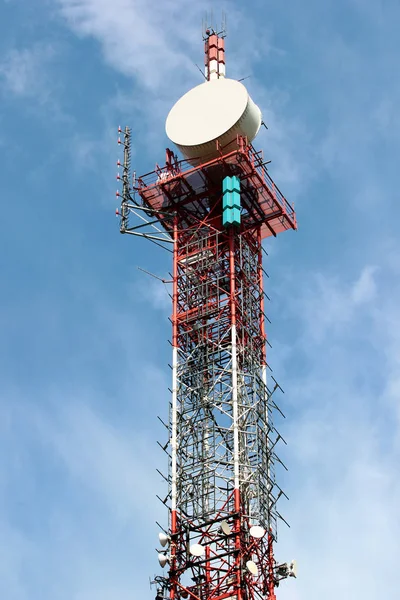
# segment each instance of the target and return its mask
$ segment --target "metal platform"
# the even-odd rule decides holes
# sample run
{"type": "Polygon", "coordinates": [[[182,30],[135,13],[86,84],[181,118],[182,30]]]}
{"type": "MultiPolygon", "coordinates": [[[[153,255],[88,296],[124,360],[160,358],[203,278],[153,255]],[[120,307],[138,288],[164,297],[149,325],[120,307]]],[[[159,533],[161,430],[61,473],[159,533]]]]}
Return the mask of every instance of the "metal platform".
{"type": "Polygon", "coordinates": [[[296,218],[294,208],[285,198],[269,175],[262,158],[262,153],[257,151],[242,138],[238,138],[235,149],[226,154],[221,151],[220,157],[193,167],[185,161],[175,162],[167,159],[167,165],[138,178],[136,190],[144,205],[154,210],[159,221],[167,232],[172,232],[172,224],[169,214],[179,211],[181,218],[181,227],[189,229],[206,221],[217,230],[222,230],[221,207],[222,188],[221,181],[222,177],[235,175],[240,178],[242,207],[241,224],[241,232],[261,228],[262,239],[289,229],[297,229],[296,218]]]}

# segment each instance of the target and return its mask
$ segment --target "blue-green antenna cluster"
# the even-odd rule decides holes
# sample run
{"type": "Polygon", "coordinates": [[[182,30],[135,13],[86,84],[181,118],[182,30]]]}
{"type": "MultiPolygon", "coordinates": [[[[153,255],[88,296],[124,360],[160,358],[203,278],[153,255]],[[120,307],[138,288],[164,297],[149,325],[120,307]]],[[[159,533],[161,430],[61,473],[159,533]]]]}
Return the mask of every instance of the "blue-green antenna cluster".
{"type": "Polygon", "coordinates": [[[241,205],[240,198],[240,181],[238,177],[234,176],[226,176],[223,181],[223,207],[222,218],[224,227],[228,227],[230,225],[240,226],[241,215],[240,212],[241,205]]]}

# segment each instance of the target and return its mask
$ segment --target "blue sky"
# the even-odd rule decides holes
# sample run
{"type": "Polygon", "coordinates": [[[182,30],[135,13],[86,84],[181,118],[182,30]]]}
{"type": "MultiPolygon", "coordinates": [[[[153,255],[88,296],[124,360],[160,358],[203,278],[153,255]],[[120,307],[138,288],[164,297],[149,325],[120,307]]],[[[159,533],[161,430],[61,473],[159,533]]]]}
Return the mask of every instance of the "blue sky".
{"type": "MultiPolygon", "coordinates": [[[[155,442],[164,435],[155,415],[167,416],[170,350],[168,297],[162,287],[136,269],[137,265],[163,276],[169,271],[169,257],[143,242],[119,234],[115,216],[116,128],[127,123],[133,128],[134,167],[138,173],[147,172],[164,159],[164,118],[176,99],[202,79],[193,63],[202,63],[201,17],[212,4],[185,0],[0,0],[0,182],[3,207],[0,240],[1,300],[0,381],[0,597],[5,600],[95,600],[153,598],[147,578],[157,572],[155,520],[166,523],[165,512],[154,495],[165,490],[155,469],[166,466],[155,442]]],[[[400,245],[398,231],[400,204],[398,180],[400,83],[398,73],[400,7],[395,0],[288,0],[284,3],[258,1],[213,3],[216,14],[223,5],[228,14],[227,71],[230,77],[244,77],[270,128],[255,140],[272,161],[270,173],[297,210],[300,230],[267,242],[272,350],[268,358],[285,392],[280,402],[288,419],[278,425],[289,445],[281,450],[290,471],[280,477],[291,501],[280,506],[292,529],[281,528],[277,557],[284,560],[298,559],[300,579],[283,584],[278,591],[281,600],[398,598],[396,575],[399,533],[400,375],[400,245]]]]}

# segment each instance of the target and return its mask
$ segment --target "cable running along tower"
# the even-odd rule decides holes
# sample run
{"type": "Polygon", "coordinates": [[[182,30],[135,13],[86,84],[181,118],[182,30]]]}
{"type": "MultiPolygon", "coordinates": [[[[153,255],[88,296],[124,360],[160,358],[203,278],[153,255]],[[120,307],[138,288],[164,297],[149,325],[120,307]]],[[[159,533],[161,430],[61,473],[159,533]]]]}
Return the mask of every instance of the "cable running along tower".
{"type": "Polygon", "coordinates": [[[242,83],[225,77],[225,33],[207,29],[204,34],[205,50],[205,81],[184,95],[171,110],[166,121],[166,133],[184,157],[180,160],[172,150],[166,149],[166,164],[141,177],[130,174],[131,131],[118,129],[125,156],[117,177],[121,181],[119,214],[121,232],[142,237],[172,252],[172,384],[167,443],[163,447],[168,456],[167,495],[163,501],[168,509],[168,524],[159,536],[160,547],[158,558],[163,574],[155,577],[156,599],[223,600],[274,600],[276,587],[283,578],[296,575],[296,563],[278,563],[274,556],[274,546],[277,539],[278,501],[283,493],[275,478],[276,446],[281,437],[274,426],[275,393],[279,386],[272,376],[267,377],[263,276],[263,239],[297,227],[295,213],[268,174],[262,153],[251,145],[262,124],[261,113],[242,83]]]}

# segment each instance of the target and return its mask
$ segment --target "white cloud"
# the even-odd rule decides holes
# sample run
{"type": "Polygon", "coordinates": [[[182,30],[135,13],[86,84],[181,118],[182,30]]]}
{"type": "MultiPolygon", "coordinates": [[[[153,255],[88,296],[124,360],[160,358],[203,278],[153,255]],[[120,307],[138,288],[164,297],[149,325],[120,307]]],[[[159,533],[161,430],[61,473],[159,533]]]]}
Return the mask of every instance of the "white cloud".
{"type": "Polygon", "coordinates": [[[281,449],[293,474],[287,481],[290,502],[280,508],[292,525],[291,531],[281,530],[281,538],[277,550],[279,558],[287,560],[295,556],[299,562],[299,580],[281,586],[278,593],[283,600],[309,598],[362,597],[366,600],[372,600],[384,591],[385,597],[394,600],[398,595],[395,577],[400,522],[397,517],[400,494],[398,477],[400,426],[398,403],[400,368],[399,320],[400,288],[394,276],[395,269],[389,256],[383,251],[375,257],[377,266],[366,265],[351,282],[344,274],[339,276],[303,274],[304,295],[289,305],[301,327],[291,335],[292,344],[284,360],[286,367],[284,386],[287,393],[285,411],[290,419],[281,426],[289,447],[281,449]]]}
{"type": "Polygon", "coordinates": [[[366,265],[354,281],[343,281],[342,277],[320,273],[304,273],[301,287],[297,296],[289,296],[289,303],[292,311],[297,313],[297,318],[305,323],[307,328],[307,337],[313,344],[317,343],[321,344],[325,343],[328,334],[333,336],[342,335],[344,326],[348,329],[349,325],[359,310],[369,304],[369,308],[376,297],[377,287],[375,279],[377,268],[372,265],[366,265]]]}
{"type": "Polygon", "coordinates": [[[54,50],[52,46],[48,45],[37,44],[30,48],[12,49],[5,54],[1,59],[0,64],[0,77],[4,90],[18,97],[25,98],[29,98],[33,97],[38,98],[44,103],[49,97],[50,92],[49,85],[49,79],[47,73],[47,68],[54,56],[54,50]]]}
{"type": "MultiPolygon", "coordinates": [[[[2,453],[1,470],[9,476],[6,485],[0,487],[0,533],[1,537],[0,596],[12,600],[30,600],[33,590],[40,590],[43,598],[91,600],[95,598],[110,599],[111,590],[125,600],[139,593],[143,596],[148,588],[148,576],[156,566],[154,547],[156,543],[155,519],[166,522],[167,512],[155,497],[155,492],[163,494],[163,483],[154,485],[160,478],[155,471],[157,453],[155,441],[131,419],[125,426],[116,415],[109,419],[92,408],[95,400],[87,395],[58,390],[55,402],[43,402],[44,398],[36,398],[36,407],[15,392],[9,394],[7,404],[0,403],[3,420],[1,445],[2,453]],[[149,542],[139,556],[137,552],[138,543],[145,537],[149,542]]],[[[132,396],[132,403],[146,402],[148,398],[132,396]]],[[[157,377],[147,372],[153,387],[158,385],[157,377]]]]}
{"type": "Polygon", "coordinates": [[[376,294],[377,290],[376,283],[374,278],[374,274],[377,269],[373,267],[369,266],[364,268],[359,278],[355,283],[351,291],[351,300],[356,306],[373,300],[376,294]]]}
{"type": "MultiPolygon", "coordinates": [[[[60,457],[70,474],[98,495],[102,502],[106,501],[114,516],[124,521],[135,520],[138,512],[149,520],[151,515],[145,513],[154,509],[156,503],[152,489],[154,482],[154,475],[149,470],[150,464],[154,464],[154,454],[155,442],[133,428],[124,432],[121,426],[117,428],[96,415],[86,404],[73,404],[69,403],[68,407],[57,414],[57,419],[52,421],[46,420],[41,424],[42,439],[48,442],[60,457]],[[143,504],[142,497],[147,497],[147,502],[143,504]],[[138,494],[139,483],[141,492],[138,494]]],[[[134,402],[141,402],[143,398],[133,397],[134,402]]]]}
{"type": "MultiPolygon", "coordinates": [[[[133,296],[150,305],[154,309],[158,310],[167,315],[169,315],[171,311],[171,286],[156,280],[147,275],[142,275],[147,279],[140,279],[137,285],[132,289],[132,296],[133,296]]],[[[167,273],[165,278],[169,277],[167,273]]]]}
{"type": "MultiPolygon", "coordinates": [[[[62,79],[57,69],[56,62],[60,54],[59,44],[53,43],[38,42],[28,46],[12,47],[0,57],[0,93],[8,102],[17,100],[23,103],[24,114],[32,118],[37,118],[70,127],[73,122],[72,117],[64,110],[61,92],[64,92],[62,79]]],[[[19,141],[13,140],[7,140],[8,147],[14,145],[19,148],[19,141]]],[[[47,161],[54,159],[58,153],[56,149],[47,161]]],[[[64,135],[69,129],[63,129],[64,135]]]]}
{"type": "Polygon", "coordinates": [[[33,542],[26,538],[26,536],[4,519],[0,519],[0,536],[2,540],[0,547],[0,592],[4,598],[8,598],[11,600],[26,600],[28,597],[26,586],[23,579],[24,564],[32,559],[35,553],[35,548],[33,542]]]}
{"type": "Polygon", "coordinates": [[[75,32],[82,36],[92,37],[99,40],[106,62],[125,75],[137,77],[143,86],[154,90],[168,82],[185,79],[193,67],[189,59],[188,40],[196,41],[198,36],[192,34],[204,7],[199,7],[194,3],[183,0],[175,1],[167,0],[155,6],[145,0],[126,1],[116,0],[112,3],[107,0],[57,0],[62,14],[75,32]]]}
{"type": "MultiPolygon", "coordinates": [[[[203,68],[203,56],[201,24],[207,12],[215,8],[211,0],[199,3],[188,0],[164,0],[154,5],[145,0],[116,0],[111,4],[106,0],[56,0],[62,15],[73,30],[82,37],[92,37],[100,43],[105,60],[118,71],[128,76],[134,76],[143,87],[153,90],[164,88],[179,90],[188,81],[203,81],[194,63],[203,68]]],[[[279,52],[277,48],[272,49],[269,40],[270,35],[267,29],[263,30],[264,35],[263,44],[254,44],[256,24],[241,7],[237,8],[234,3],[228,0],[220,6],[228,11],[229,31],[240,40],[240,45],[235,52],[228,52],[228,69],[232,68],[237,72],[234,76],[241,77],[249,75],[249,61],[259,59],[270,51],[279,52]]],[[[214,12],[213,19],[218,27],[219,14],[214,12]]]]}

